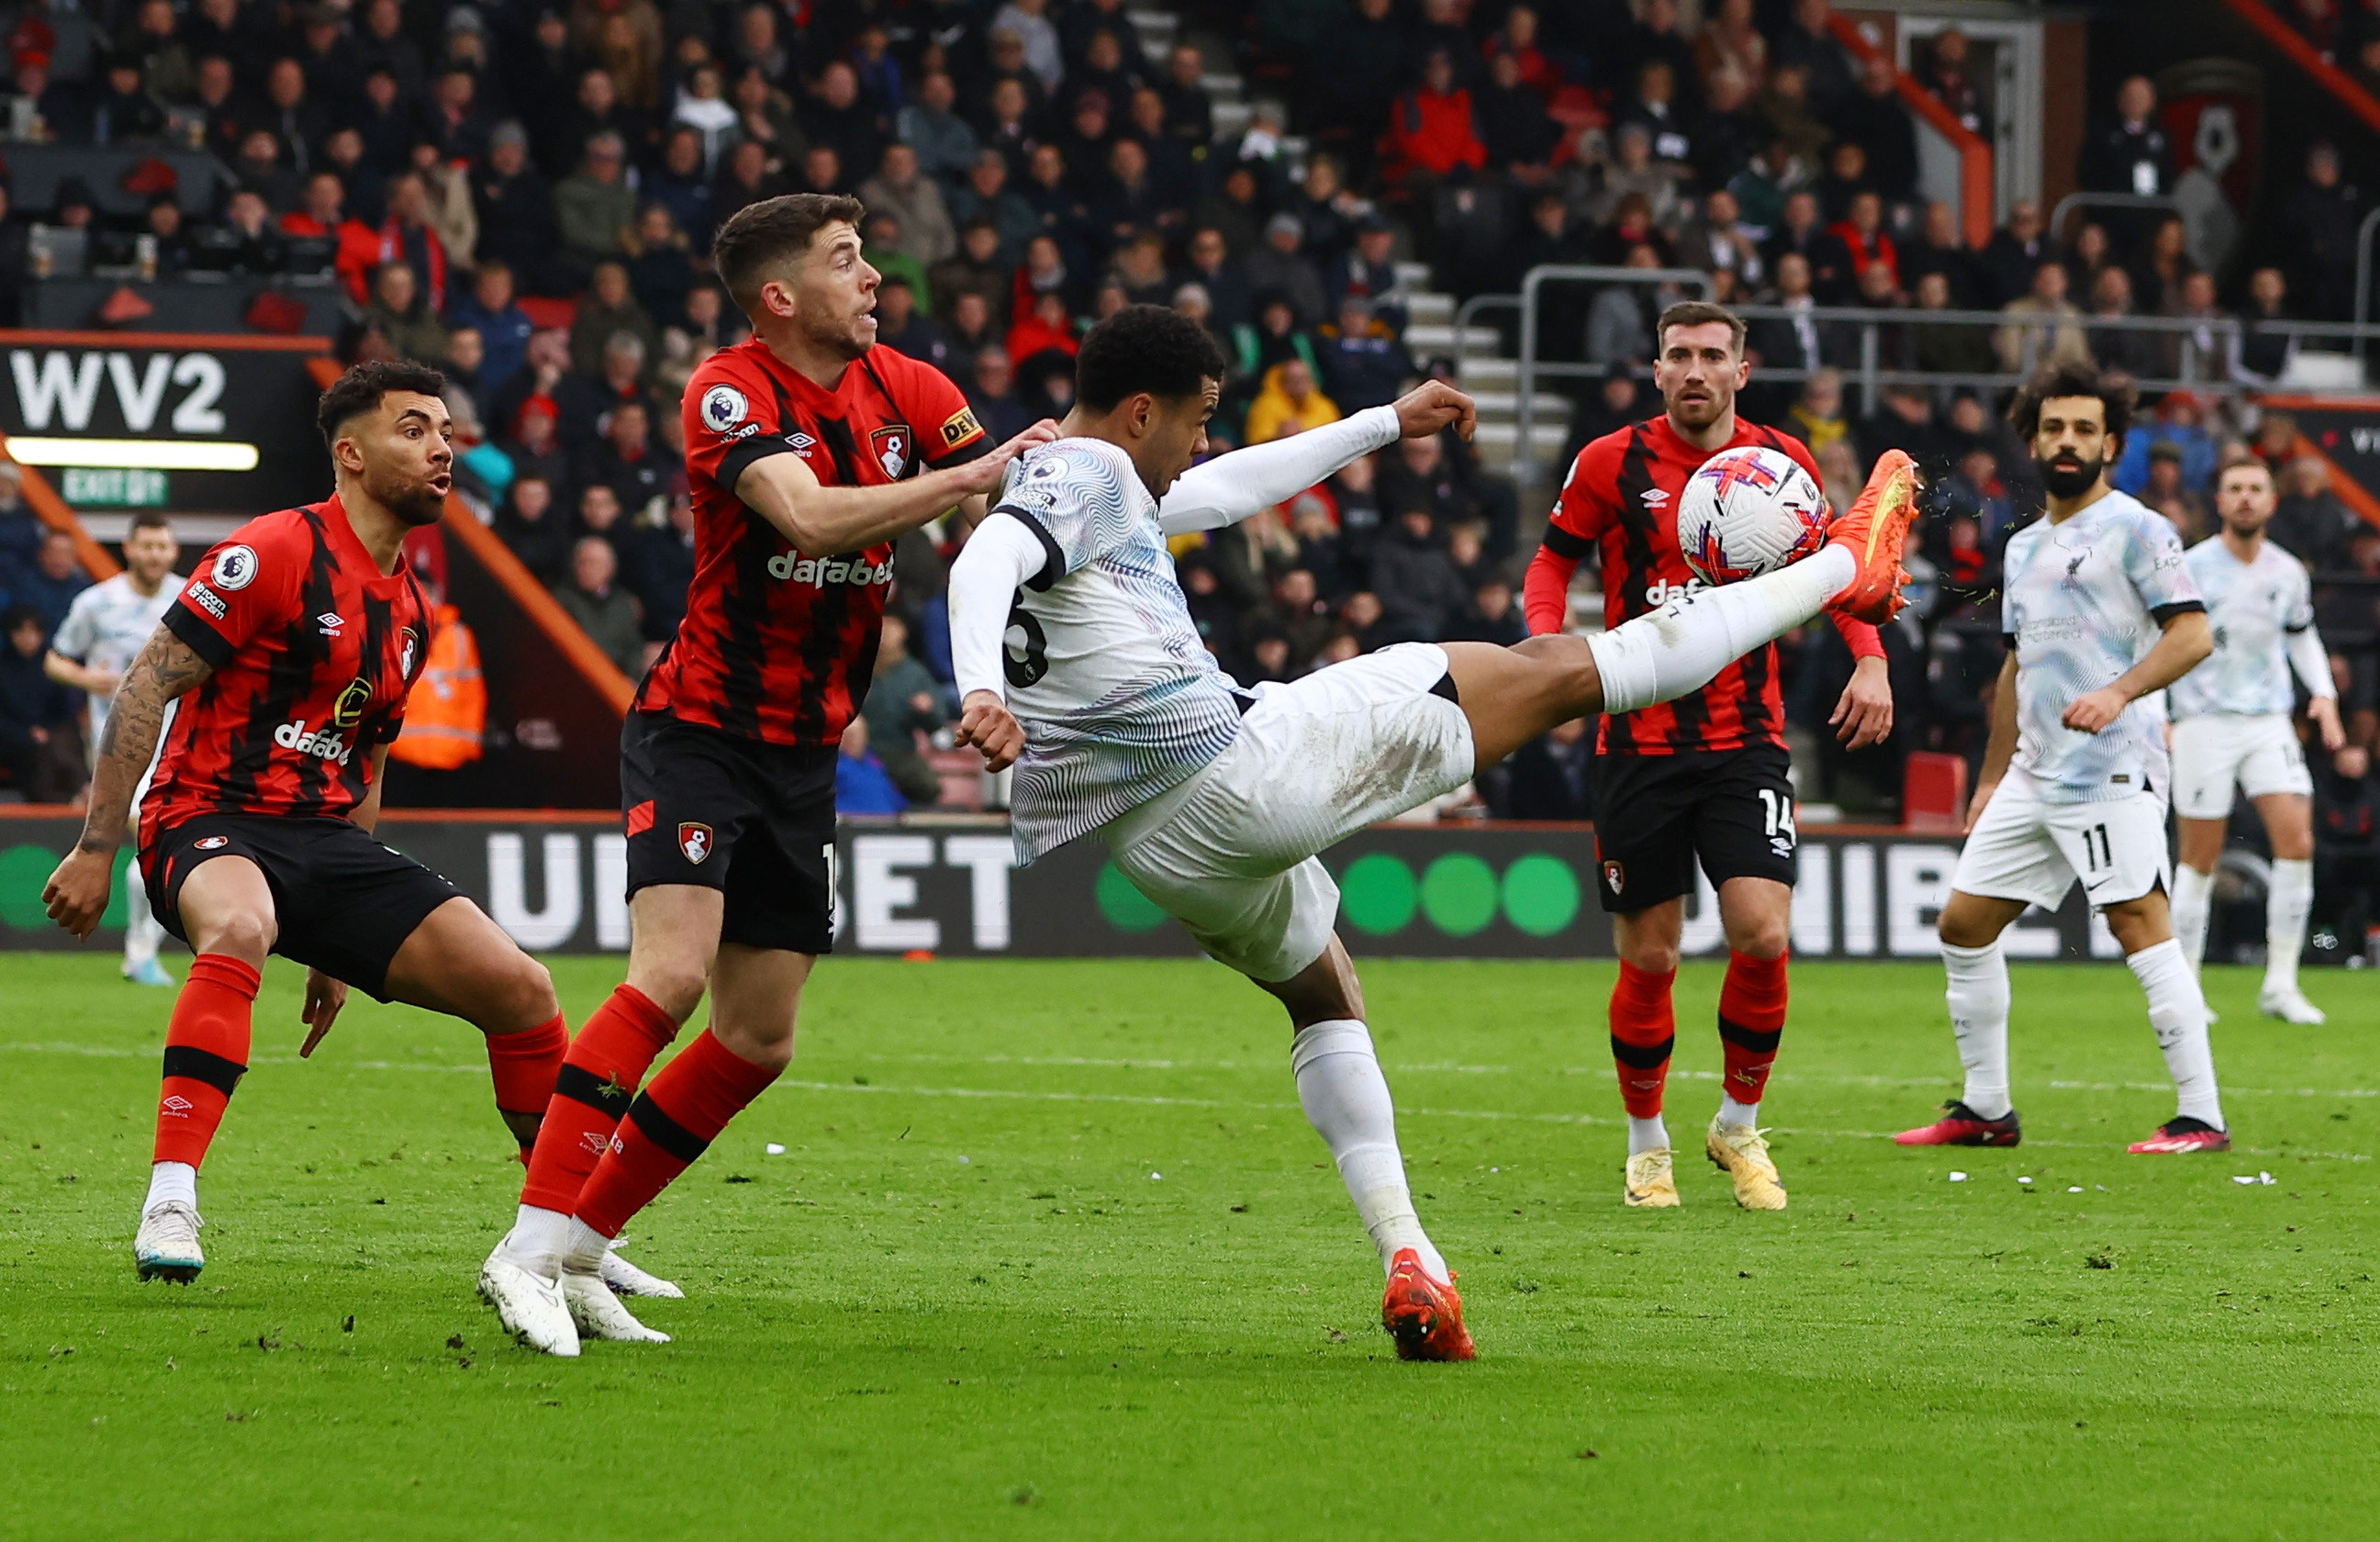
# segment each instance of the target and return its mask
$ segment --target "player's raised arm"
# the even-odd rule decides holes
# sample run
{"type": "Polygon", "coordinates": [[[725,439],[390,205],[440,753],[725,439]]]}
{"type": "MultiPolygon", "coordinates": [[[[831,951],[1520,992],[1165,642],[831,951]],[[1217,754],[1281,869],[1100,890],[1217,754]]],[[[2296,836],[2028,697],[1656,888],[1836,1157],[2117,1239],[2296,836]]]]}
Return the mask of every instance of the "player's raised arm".
{"type": "Polygon", "coordinates": [[[102,738],[81,838],[51,876],[42,894],[50,917],[79,939],[88,938],[97,926],[112,888],[114,856],[122,841],[135,790],[152,760],[169,703],[205,682],[214,668],[167,625],[160,625],[128,670],[115,698],[102,738]]]}
{"type": "Polygon", "coordinates": [[[1178,477],[1160,505],[1160,524],[1168,537],[1232,525],[1323,481],[1353,461],[1404,438],[1431,436],[1451,426],[1467,441],[1475,430],[1476,409],[1472,398],[1451,385],[1433,379],[1389,406],[1364,409],[1332,425],[1227,453],[1178,477]]]}
{"type": "Polygon", "coordinates": [[[963,503],[996,491],[1010,461],[1025,450],[1056,438],[1056,426],[1045,419],[1010,441],[972,460],[883,486],[828,488],[798,455],[774,455],[749,464],[733,487],[738,499],[779,530],[800,552],[815,556],[856,551],[892,539],[928,523],[963,503]]]}

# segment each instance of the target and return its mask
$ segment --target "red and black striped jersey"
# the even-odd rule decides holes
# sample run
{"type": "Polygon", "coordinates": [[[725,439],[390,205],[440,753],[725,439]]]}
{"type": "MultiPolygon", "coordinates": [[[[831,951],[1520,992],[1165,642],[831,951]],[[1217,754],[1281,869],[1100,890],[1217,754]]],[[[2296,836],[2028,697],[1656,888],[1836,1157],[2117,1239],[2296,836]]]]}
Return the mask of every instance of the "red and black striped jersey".
{"type": "MultiPolygon", "coordinates": [[[[1679,435],[1666,414],[1614,431],[1589,443],[1574,460],[1551,516],[1539,560],[1560,567],[1564,585],[1579,559],[1599,544],[1607,626],[1618,626],[1703,585],[1685,564],[1676,540],[1676,507],[1693,473],[1719,450],[1745,446],[1774,448],[1790,455],[1822,487],[1823,480],[1807,445],[1794,437],[1741,419],[1727,444],[1706,450],[1679,435]]],[[[1737,748],[1751,743],[1784,743],[1778,651],[1773,642],[1727,665],[1710,684],[1695,693],[1631,713],[1604,716],[1598,731],[1598,749],[1607,753],[1659,754],[1737,748]]],[[[1836,615],[1835,622],[1856,656],[1882,653],[1875,627],[1836,615]]],[[[1548,629],[1533,611],[1532,630],[1548,629]]]]}
{"type": "Polygon", "coordinates": [[[251,520],[207,553],[164,617],[164,624],[214,670],[207,681],[176,701],[140,815],[143,847],[161,831],[203,813],[346,818],[370,791],[371,750],[397,737],[409,688],[426,663],[434,616],[421,584],[407,566],[383,575],[334,496],[323,504],[277,512],[251,520]]]}
{"type": "Polygon", "coordinates": [[[832,392],[798,373],[755,337],[712,355],[696,370],[682,401],[689,487],[695,519],[696,570],[678,632],[639,686],[635,706],[772,744],[833,746],[868,691],[892,572],[892,543],[831,555],[805,554],[736,497],[735,485],[754,462],[771,454],[799,455],[823,485],[847,487],[884,486],[935,467],[974,458],[989,445],[958,386],[934,368],[880,346],[849,365],[832,392]]]}

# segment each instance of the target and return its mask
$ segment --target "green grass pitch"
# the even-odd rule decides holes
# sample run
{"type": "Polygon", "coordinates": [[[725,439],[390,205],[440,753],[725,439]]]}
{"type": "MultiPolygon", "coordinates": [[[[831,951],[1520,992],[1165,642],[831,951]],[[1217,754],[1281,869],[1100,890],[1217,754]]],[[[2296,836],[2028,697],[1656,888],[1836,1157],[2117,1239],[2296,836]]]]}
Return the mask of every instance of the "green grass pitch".
{"type": "MultiPolygon", "coordinates": [[[[506,1343],[471,1287],[516,1194],[476,1038],[457,1024],[358,1000],[313,1063],[296,1062],[298,970],[276,962],[260,1006],[255,1061],[201,1183],[210,1265],[195,1287],[137,1284],[129,1260],[168,997],[118,985],[109,958],[13,955],[0,966],[0,1536],[14,1537],[1574,1536],[2306,1536],[2361,1534],[2380,1504],[2379,1282],[2380,992],[2356,974],[2309,977],[2331,1024],[2297,1030],[2258,1017],[2244,971],[2210,971],[2234,1153],[2151,1160],[2122,1153],[2172,1107],[2132,978],[2111,965],[2019,968],[2013,1047],[2029,1144],[2017,1151],[1901,1152],[1882,1138],[1955,1089],[1936,968],[1803,964],[1769,1113],[1791,1210],[1741,1214],[1715,1170],[1682,1160],[1682,1210],[1633,1215],[1618,1204],[1623,1139],[1602,1023],[1609,965],[1373,964],[1364,971],[1422,1215],[1463,1278],[1478,1363],[1402,1366],[1376,1325],[1379,1272],[1322,1147],[1296,1109],[1281,1014],[1248,986],[1208,964],[827,962],[812,983],[796,1064],[637,1226],[631,1256],[686,1284],[691,1299],[638,1307],[677,1342],[551,1362],[506,1343]]],[[[1683,972],[1671,1128],[1691,1144],[1717,1101],[1716,967],[1683,972]]],[[[574,1022],[617,979],[616,960],[555,965],[574,1022]]]]}

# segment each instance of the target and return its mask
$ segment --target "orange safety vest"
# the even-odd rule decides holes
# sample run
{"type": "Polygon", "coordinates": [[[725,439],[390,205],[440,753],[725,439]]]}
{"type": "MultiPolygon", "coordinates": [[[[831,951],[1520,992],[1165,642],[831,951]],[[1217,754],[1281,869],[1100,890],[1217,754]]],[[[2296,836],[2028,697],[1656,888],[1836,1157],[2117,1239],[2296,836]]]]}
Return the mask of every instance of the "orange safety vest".
{"type": "Polygon", "coordinates": [[[440,605],[436,614],[437,627],[425,668],[409,695],[401,735],[389,750],[390,758],[428,770],[453,770],[480,758],[488,699],[475,637],[453,605],[440,605]]]}

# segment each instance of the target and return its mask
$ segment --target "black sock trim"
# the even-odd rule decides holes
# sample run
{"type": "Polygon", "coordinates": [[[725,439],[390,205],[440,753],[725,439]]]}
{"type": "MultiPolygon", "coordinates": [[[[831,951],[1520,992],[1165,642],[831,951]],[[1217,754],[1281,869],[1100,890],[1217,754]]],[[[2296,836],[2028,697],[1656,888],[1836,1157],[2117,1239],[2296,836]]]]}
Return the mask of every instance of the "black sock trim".
{"type": "Polygon", "coordinates": [[[556,1094],[569,1098],[607,1115],[615,1121],[623,1117],[636,1094],[634,1088],[623,1086],[612,1077],[599,1079],[590,1070],[565,1062],[557,1073],[556,1094]]]}
{"type": "Polygon", "coordinates": [[[1723,1041],[1753,1053],[1773,1055],[1778,1051],[1781,1038],[1781,1029],[1766,1031],[1754,1030],[1722,1016],[1718,1020],[1718,1030],[1723,1041]]]}
{"type": "Polygon", "coordinates": [[[1674,1035],[1652,1044],[1636,1044],[1623,1039],[1615,1034],[1610,1039],[1613,1057],[1621,1063],[1636,1069],[1655,1069],[1664,1065],[1671,1059],[1674,1044],[1674,1035]]]}
{"type": "Polygon", "coordinates": [[[168,1078],[179,1076],[201,1082],[229,1097],[248,1069],[246,1065],[191,1046],[167,1045],[163,1053],[163,1075],[168,1078]]]}
{"type": "Polygon", "coordinates": [[[664,1152],[683,1163],[690,1165],[700,1158],[708,1148],[709,1141],[696,1135],[665,1112],[646,1094],[640,1093],[629,1106],[625,1118],[664,1152]]]}

